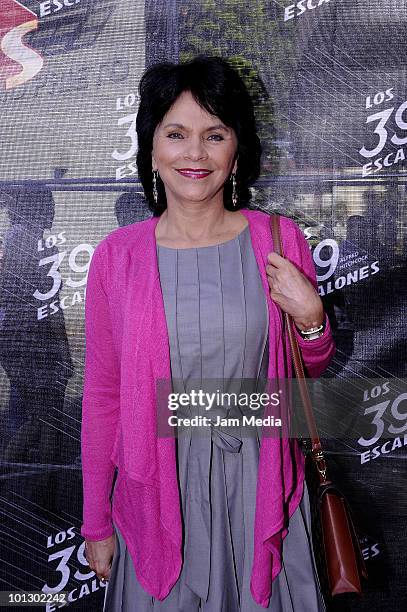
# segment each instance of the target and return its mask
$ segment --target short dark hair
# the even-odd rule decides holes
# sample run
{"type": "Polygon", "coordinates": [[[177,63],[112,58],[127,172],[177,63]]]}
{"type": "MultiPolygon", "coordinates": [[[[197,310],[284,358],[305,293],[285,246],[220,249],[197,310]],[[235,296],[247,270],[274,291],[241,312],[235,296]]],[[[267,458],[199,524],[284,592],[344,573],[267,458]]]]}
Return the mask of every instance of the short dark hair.
{"type": "Polygon", "coordinates": [[[156,64],[147,69],[142,76],[139,86],[140,102],[136,123],[138,142],[137,164],[139,179],[143,187],[148,203],[155,216],[159,216],[167,207],[164,185],[159,178],[157,182],[158,204],[154,202],[152,178],[152,159],[153,137],[156,128],[175,101],[184,91],[189,91],[199,105],[211,114],[216,116],[227,126],[233,128],[237,136],[238,144],[237,153],[238,157],[236,177],[238,202],[235,208],[232,203],[232,188],[231,181],[227,181],[224,188],[224,207],[229,210],[236,210],[246,206],[252,196],[249,187],[257,179],[260,173],[261,144],[257,133],[253,102],[244,82],[236,70],[224,59],[214,56],[200,55],[187,62],[178,64],[167,62],[156,64]]]}

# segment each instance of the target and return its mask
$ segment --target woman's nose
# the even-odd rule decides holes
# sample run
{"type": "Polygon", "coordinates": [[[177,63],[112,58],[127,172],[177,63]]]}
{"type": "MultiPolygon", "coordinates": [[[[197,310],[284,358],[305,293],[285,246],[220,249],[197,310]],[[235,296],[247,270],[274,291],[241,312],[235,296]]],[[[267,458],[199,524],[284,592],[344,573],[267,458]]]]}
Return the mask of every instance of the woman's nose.
{"type": "Polygon", "coordinates": [[[192,136],[187,139],[186,143],[186,147],[184,155],[185,159],[186,158],[197,160],[202,159],[207,157],[207,151],[204,143],[201,137],[197,136],[192,136]]]}

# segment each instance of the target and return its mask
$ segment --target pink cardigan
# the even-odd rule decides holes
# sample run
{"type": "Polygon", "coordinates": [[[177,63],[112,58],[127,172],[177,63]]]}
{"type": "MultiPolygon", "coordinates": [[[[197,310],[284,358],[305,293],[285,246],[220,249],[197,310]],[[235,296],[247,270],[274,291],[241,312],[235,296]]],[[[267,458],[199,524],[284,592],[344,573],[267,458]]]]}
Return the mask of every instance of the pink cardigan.
{"type": "MultiPolygon", "coordinates": [[[[86,351],[82,427],[83,513],[82,536],[90,540],[100,540],[114,534],[112,519],[119,528],[128,546],[138,580],[146,592],[160,600],[164,599],[178,579],[182,565],[182,531],[180,501],[176,469],[175,441],[174,437],[160,438],[156,436],[155,379],[171,379],[169,342],[156,253],[155,230],[159,217],[152,217],[148,220],[116,229],[97,245],[90,266],[87,285],[85,313],[86,321],[86,351]],[[116,464],[118,472],[112,509],[109,499],[116,464]]],[[[268,607],[273,580],[281,570],[282,539],[288,534],[286,513],[291,516],[301,500],[304,475],[304,457],[296,440],[265,436],[261,442],[258,472],[254,534],[254,555],[251,578],[251,594],[261,607],[268,607]]],[[[268,214],[260,211],[241,209],[248,220],[251,239],[269,308],[269,379],[291,377],[291,363],[285,364],[281,328],[281,314],[271,299],[265,269],[268,253],[273,250],[268,214]]],[[[299,227],[287,218],[281,217],[281,229],[286,256],[316,285],[315,271],[309,247],[299,227]]],[[[321,338],[306,342],[297,333],[308,374],[316,378],[324,371],[336,351],[327,318],[326,330],[321,338]]]]}

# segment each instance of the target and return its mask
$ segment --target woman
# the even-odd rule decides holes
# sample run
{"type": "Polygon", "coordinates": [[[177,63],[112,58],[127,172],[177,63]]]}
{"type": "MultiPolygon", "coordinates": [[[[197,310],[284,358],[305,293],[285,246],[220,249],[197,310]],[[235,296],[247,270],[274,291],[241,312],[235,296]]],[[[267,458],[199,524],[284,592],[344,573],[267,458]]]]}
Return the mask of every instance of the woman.
{"type": "MultiPolygon", "coordinates": [[[[186,64],[159,64],[147,70],[140,83],[140,106],[137,119],[139,177],[155,216],[145,221],[115,230],[96,247],[89,272],[86,302],[86,352],[82,436],[84,519],[82,528],[89,565],[101,579],[108,580],[104,612],[157,610],[227,612],[261,610],[313,612],[324,610],[309,540],[309,503],[304,478],[304,459],[296,440],[267,435],[266,426],[247,438],[241,428],[216,427],[214,419],[198,433],[191,427],[179,428],[183,435],[159,435],[164,413],[158,403],[159,386],[179,392],[192,389],[193,380],[198,379],[206,391],[218,377],[225,391],[260,389],[262,380],[291,377],[288,341],[281,334],[280,307],[293,315],[308,374],[318,377],[335,353],[329,325],[316,289],[315,271],[308,246],[297,224],[282,216],[281,227],[287,261],[274,254],[268,214],[246,208],[250,198],[249,185],[258,177],[261,151],[250,97],[238,74],[223,59],[201,56],[186,64]],[[110,504],[115,465],[117,476],[110,504]]],[[[189,405],[184,410],[191,415],[206,411],[189,405]]],[[[222,406],[216,406],[214,414],[224,414],[222,406]]]]}

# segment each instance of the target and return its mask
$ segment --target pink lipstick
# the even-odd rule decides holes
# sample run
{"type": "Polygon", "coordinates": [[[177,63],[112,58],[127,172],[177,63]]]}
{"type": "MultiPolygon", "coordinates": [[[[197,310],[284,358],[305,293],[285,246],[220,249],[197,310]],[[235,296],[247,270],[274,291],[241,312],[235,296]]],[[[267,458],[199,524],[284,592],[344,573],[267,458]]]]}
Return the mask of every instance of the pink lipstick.
{"type": "Polygon", "coordinates": [[[178,173],[187,178],[196,179],[201,179],[207,177],[212,171],[205,169],[180,168],[182,169],[176,169],[178,173]]]}

